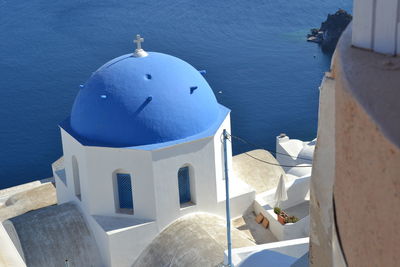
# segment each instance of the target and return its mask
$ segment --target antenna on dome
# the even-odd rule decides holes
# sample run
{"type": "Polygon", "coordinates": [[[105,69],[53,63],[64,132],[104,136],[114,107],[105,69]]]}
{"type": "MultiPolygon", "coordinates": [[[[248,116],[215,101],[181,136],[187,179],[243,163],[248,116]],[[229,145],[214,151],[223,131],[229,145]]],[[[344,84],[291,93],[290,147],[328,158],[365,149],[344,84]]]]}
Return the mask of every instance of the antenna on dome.
{"type": "Polygon", "coordinates": [[[134,42],[136,44],[136,48],[133,54],[134,57],[144,57],[148,56],[148,53],[142,49],[141,44],[143,41],[144,43],[144,38],[141,37],[140,34],[137,34],[135,39],[134,42]]]}

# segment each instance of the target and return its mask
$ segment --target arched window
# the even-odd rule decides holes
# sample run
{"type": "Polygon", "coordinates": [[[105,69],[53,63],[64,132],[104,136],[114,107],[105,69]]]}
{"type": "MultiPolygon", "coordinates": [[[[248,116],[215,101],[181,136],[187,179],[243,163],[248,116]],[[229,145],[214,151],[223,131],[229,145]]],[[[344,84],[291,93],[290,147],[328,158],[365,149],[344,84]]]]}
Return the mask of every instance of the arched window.
{"type": "Polygon", "coordinates": [[[186,203],[190,203],[192,201],[191,196],[190,179],[190,175],[189,168],[190,167],[187,166],[180,168],[178,172],[178,176],[179,196],[179,200],[181,205],[186,203]]]}
{"type": "Polygon", "coordinates": [[[133,214],[133,207],[134,209],[133,200],[133,193],[132,186],[131,175],[126,173],[116,173],[116,183],[117,190],[115,190],[117,194],[116,203],[117,212],[122,213],[133,214]]]}
{"type": "Polygon", "coordinates": [[[81,200],[81,188],[80,183],[79,166],[77,160],[75,156],[72,156],[72,169],[73,175],[74,189],[76,197],[81,200]]]}

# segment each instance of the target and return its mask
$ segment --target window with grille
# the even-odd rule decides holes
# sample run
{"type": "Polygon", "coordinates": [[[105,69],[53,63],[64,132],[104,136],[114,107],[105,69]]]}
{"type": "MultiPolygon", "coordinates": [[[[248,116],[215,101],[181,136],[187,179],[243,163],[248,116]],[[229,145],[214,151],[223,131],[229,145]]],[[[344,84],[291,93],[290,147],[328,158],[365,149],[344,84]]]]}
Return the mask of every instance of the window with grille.
{"type": "Polygon", "coordinates": [[[132,185],[131,178],[130,174],[117,173],[116,177],[117,181],[118,197],[118,202],[119,211],[122,212],[133,213],[133,200],[132,185]]]}
{"type": "Polygon", "coordinates": [[[179,169],[178,174],[179,197],[180,204],[186,203],[191,201],[190,184],[190,178],[189,171],[189,167],[183,167],[179,169]]]}

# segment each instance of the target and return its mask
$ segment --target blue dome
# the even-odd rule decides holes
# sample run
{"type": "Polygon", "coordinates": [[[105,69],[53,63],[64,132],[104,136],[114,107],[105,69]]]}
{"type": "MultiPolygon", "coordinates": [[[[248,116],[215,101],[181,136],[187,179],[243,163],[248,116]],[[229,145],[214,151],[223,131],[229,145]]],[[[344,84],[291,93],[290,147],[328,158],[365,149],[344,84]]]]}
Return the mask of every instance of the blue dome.
{"type": "Polygon", "coordinates": [[[93,74],[81,89],[74,102],[70,118],[70,129],[80,138],[101,146],[122,147],[137,146],[160,143],[182,139],[201,133],[219,122],[221,109],[209,85],[200,73],[189,64],[175,57],[160,53],[151,52],[145,57],[134,57],[130,55],[125,55],[112,60],[104,65],[93,74]]]}

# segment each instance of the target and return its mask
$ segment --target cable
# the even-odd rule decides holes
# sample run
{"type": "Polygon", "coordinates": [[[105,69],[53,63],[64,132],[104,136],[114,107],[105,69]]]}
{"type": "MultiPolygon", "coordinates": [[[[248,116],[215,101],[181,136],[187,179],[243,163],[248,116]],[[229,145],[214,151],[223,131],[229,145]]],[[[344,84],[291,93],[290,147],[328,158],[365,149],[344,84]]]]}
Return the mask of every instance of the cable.
{"type": "Polygon", "coordinates": [[[307,161],[311,161],[311,162],[313,161],[307,158],[304,158],[296,156],[292,156],[288,154],[282,153],[276,151],[270,150],[260,145],[255,144],[247,141],[242,138],[235,136],[232,135],[228,133],[230,136],[244,143],[248,144],[257,148],[261,147],[261,148],[270,152],[274,154],[277,154],[289,157],[296,159],[302,159],[307,161]]]}
{"type": "Polygon", "coordinates": [[[296,156],[292,156],[284,153],[282,153],[264,148],[263,146],[252,143],[247,141],[242,138],[235,136],[232,135],[228,133],[230,136],[242,142],[257,148],[261,148],[270,152],[274,154],[277,154],[289,157],[296,159],[301,159],[312,162],[313,161],[309,159],[296,156]]]}
{"type": "MultiPolygon", "coordinates": [[[[283,165],[266,161],[264,160],[251,155],[247,152],[244,153],[244,154],[254,159],[267,164],[275,166],[288,167],[292,168],[293,167],[305,167],[309,168],[313,166],[312,165],[306,166],[297,166],[283,165]]],[[[227,136],[228,135],[230,136],[226,138],[226,139],[232,142],[232,141],[229,137],[238,139],[243,142],[250,144],[254,146],[256,146],[256,145],[249,143],[243,139],[239,137],[234,136],[226,132],[227,136]]],[[[281,153],[275,152],[276,153],[289,156],[289,155],[281,153]]],[[[224,138],[222,134],[221,137],[221,143],[222,141],[223,143],[222,138],[224,138]]],[[[270,150],[264,149],[268,151],[270,150]]],[[[299,156],[298,158],[300,158],[299,156]]],[[[307,160],[309,160],[308,158],[307,160]]]]}
{"type": "Polygon", "coordinates": [[[283,165],[269,162],[258,158],[253,156],[246,152],[244,154],[254,159],[267,164],[275,166],[288,167],[305,167],[309,168],[313,166],[312,165],[306,166],[302,165],[304,166],[295,166],[283,165]]]}

